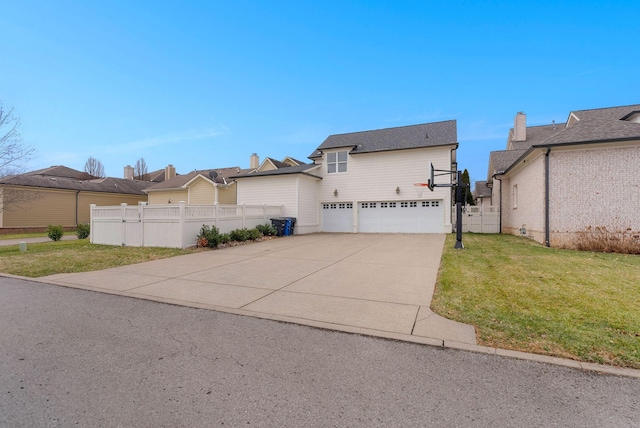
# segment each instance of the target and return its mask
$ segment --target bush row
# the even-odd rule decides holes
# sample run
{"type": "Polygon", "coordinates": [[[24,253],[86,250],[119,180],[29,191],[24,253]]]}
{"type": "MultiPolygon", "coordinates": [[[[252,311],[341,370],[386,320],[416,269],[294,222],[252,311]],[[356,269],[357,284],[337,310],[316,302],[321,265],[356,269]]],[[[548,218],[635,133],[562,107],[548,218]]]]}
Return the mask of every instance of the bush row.
{"type": "MultiPolygon", "coordinates": [[[[56,225],[50,224],[47,228],[47,236],[53,241],[60,241],[64,234],[64,229],[62,225],[56,225]]],[[[90,224],[77,224],[76,234],[79,239],[85,239],[89,237],[90,233],[90,224]]]]}
{"type": "Polygon", "coordinates": [[[265,224],[263,225],[259,225],[252,229],[242,228],[233,230],[229,233],[220,233],[217,227],[213,226],[203,225],[197,237],[197,246],[215,248],[222,244],[226,244],[233,241],[239,242],[254,241],[264,236],[275,236],[277,232],[275,228],[269,224],[265,224]]]}

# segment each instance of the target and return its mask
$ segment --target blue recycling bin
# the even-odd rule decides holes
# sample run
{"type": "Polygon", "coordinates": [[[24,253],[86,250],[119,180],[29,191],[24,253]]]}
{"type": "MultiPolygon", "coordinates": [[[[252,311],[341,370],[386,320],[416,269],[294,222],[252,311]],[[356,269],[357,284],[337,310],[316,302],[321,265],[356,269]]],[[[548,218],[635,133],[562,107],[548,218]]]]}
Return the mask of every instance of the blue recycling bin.
{"type": "Polygon", "coordinates": [[[287,217],[283,219],[285,220],[284,232],[284,236],[289,236],[294,234],[294,228],[296,220],[296,218],[292,217],[287,217]]]}

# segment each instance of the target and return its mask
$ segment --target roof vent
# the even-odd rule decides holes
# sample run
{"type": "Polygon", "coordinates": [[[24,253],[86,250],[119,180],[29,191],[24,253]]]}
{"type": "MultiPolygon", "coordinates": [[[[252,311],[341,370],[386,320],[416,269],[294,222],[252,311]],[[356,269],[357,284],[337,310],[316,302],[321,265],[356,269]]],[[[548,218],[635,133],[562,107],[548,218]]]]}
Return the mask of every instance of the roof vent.
{"type": "Polygon", "coordinates": [[[425,133],[425,138],[428,139],[429,138],[428,133],[425,133]]]}

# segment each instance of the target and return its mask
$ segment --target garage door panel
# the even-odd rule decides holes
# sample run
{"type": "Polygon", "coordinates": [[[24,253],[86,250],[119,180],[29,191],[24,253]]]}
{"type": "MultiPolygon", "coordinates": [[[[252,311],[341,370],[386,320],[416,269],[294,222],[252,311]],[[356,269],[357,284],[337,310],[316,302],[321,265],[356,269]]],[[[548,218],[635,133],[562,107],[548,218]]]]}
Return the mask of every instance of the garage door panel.
{"type": "Polygon", "coordinates": [[[353,232],[353,203],[322,203],[322,232],[338,232],[349,233],[353,232]]]}
{"type": "Polygon", "coordinates": [[[444,228],[444,212],[441,200],[431,201],[409,201],[387,202],[364,202],[358,204],[358,228],[359,232],[376,233],[442,233],[444,228]]]}

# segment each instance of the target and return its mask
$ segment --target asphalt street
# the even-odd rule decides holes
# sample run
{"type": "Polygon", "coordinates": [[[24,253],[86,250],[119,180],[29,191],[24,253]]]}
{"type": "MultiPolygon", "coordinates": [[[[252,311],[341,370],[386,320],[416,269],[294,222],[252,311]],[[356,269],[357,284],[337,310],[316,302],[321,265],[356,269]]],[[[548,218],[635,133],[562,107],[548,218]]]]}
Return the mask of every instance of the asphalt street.
{"type": "Polygon", "coordinates": [[[336,332],[265,320],[0,277],[0,426],[21,427],[54,426],[164,426],[343,427],[482,426],[501,427],[636,427],[640,418],[640,381],[533,362],[336,332]]]}

